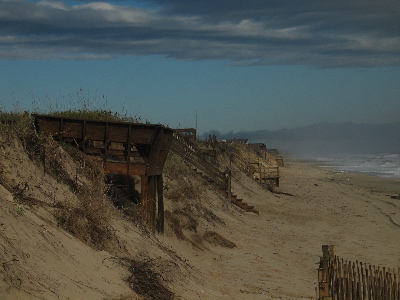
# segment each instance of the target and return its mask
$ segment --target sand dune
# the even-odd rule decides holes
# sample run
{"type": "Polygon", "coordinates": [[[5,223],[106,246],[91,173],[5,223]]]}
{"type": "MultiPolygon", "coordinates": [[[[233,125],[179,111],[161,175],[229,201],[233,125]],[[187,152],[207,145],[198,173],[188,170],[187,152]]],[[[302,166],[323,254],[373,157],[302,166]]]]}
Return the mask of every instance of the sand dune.
{"type": "MultiPolygon", "coordinates": [[[[0,299],[146,299],[145,295],[132,288],[135,271],[132,262],[142,262],[138,266],[149,265],[156,276],[177,299],[314,299],[316,295],[318,263],[322,245],[329,244],[335,245],[335,253],[347,260],[358,260],[370,264],[396,268],[400,266],[398,251],[400,247],[400,200],[391,197],[400,193],[400,181],[334,171],[319,167],[315,163],[289,160],[281,170],[281,186],[272,193],[238,170],[233,170],[233,192],[257,208],[261,214],[247,213],[230,204],[208,185],[198,182],[199,196],[194,200],[179,201],[172,197],[166,198],[165,209],[180,223],[179,232],[168,221],[165,235],[151,235],[115,210],[109,222],[114,236],[100,250],[59,226],[55,217],[55,202],[60,201],[74,203],[78,201],[73,193],[66,185],[43,173],[40,166],[26,157],[20,144],[3,144],[0,161],[1,168],[0,207],[0,299]],[[54,190],[60,198],[55,201],[54,190]],[[22,185],[26,181],[30,189],[22,185]]],[[[65,161],[73,167],[73,160],[65,156],[65,161]]],[[[173,190],[176,183],[166,180],[173,190]]]]}

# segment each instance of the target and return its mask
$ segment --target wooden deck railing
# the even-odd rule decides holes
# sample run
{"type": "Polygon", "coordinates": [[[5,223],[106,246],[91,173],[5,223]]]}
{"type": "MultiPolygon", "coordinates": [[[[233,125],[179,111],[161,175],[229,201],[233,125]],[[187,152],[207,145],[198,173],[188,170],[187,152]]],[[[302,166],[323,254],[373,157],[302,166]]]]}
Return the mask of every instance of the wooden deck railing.
{"type": "Polygon", "coordinates": [[[233,162],[241,169],[246,173],[252,176],[257,181],[261,183],[266,183],[271,184],[271,182],[274,182],[276,186],[279,186],[279,180],[280,176],[279,171],[279,166],[267,166],[259,162],[259,157],[257,161],[253,159],[254,162],[250,162],[237,153],[233,153],[233,162]]]}

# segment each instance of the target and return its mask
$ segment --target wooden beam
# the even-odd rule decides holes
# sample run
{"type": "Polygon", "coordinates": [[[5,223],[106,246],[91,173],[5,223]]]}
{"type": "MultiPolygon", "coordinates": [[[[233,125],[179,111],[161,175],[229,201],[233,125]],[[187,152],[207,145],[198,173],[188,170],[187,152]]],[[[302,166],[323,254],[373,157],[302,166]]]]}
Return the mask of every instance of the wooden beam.
{"type": "Polygon", "coordinates": [[[105,172],[107,173],[114,174],[118,174],[136,175],[143,176],[146,174],[147,166],[148,165],[144,164],[139,163],[135,164],[133,163],[129,164],[129,173],[127,174],[127,168],[126,163],[122,162],[123,163],[117,162],[107,161],[106,167],[105,168],[105,172]]]}
{"type": "Polygon", "coordinates": [[[154,176],[142,176],[141,183],[141,188],[142,186],[141,193],[141,207],[143,219],[144,222],[154,234],[156,226],[155,222],[156,208],[156,181],[154,176]]]}
{"type": "Polygon", "coordinates": [[[83,124],[82,132],[81,143],[82,143],[81,146],[82,151],[85,152],[86,144],[86,121],[84,121],[83,124]]]}
{"type": "Polygon", "coordinates": [[[157,223],[158,227],[157,229],[159,233],[164,234],[164,216],[163,187],[163,179],[162,175],[158,175],[157,177],[156,175],[157,185],[157,198],[158,208],[157,206],[158,214],[157,223]]]}
{"type": "Polygon", "coordinates": [[[127,165],[127,172],[129,175],[130,169],[131,151],[131,135],[132,127],[130,123],[128,128],[127,143],[126,145],[127,149],[126,161],[127,165]]]}

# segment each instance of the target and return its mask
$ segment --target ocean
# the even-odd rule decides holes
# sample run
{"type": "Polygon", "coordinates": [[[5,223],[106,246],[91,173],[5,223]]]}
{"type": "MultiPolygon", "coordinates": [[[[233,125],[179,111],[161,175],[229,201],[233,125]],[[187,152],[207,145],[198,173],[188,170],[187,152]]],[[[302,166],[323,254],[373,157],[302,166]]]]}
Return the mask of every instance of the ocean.
{"type": "Polygon", "coordinates": [[[285,141],[271,140],[269,141],[256,141],[266,143],[267,148],[275,148],[282,154],[288,158],[308,160],[316,161],[320,162],[322,167],[329,167],[341,171],[347,171],[383,177],[394,178],[400,178],[400,149],[396,147],[389,149],[384,149],[381,145],[377,144],[353,142],[347,140],[341,141],[285,141]]]}
{"type": "Polygon", "coordinates": [[[321,162],[321,167],[328,167],[340,171],[347,171],[389,178],[400,178],[400,153],[377,153],[375,154],[351,154],[329,157],[316,157],[314,160],[321,162]]]}

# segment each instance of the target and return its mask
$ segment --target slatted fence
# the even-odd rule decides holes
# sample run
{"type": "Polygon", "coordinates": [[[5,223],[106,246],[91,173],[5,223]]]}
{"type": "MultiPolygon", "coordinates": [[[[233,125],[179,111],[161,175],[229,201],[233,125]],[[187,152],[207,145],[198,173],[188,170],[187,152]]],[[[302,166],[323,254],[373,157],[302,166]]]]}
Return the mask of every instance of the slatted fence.
{"type": "Polygon", "coordinates": [[[396,269],[390,268],[372,266],[358,261],[353,262],[345,260],[334,255],[333,246],[329,245],[322,246],[323,253],[318,271],[319,283],[319,300],[400,300],[400,268],[396,269]]]}

